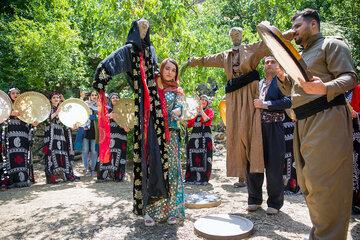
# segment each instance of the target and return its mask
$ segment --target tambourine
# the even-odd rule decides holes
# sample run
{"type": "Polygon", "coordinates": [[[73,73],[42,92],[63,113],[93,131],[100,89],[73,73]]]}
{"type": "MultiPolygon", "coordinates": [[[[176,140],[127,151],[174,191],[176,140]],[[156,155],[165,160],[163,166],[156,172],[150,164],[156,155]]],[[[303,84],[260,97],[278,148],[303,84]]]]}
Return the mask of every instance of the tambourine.
{"type": "Polygon", "coordinates": [[[17,97],[13,105],[13,110],[18,112],[21,114],[17,117],[24,122],[31,124],[36,121],[40,123],[46,120],[49,116],[51,112],[51,106],[50,102],[46,96],[40,93],[31,91],[30,92],[26,92],[17,97]]]}
{"type": "Polygon", "coordinates": [[[124,98],[119,100],[116,104],[114,104],[112,112],[117,114],[117,115],[114,119],[114,120],[118,125],[122,127],[133,128],[135,124],[135,101],[132,99],[128,98],[124,98]]]}
{"type": "Polygon", "coordinates": [[[313,77],[305,62],[302,57],[296,49],[288,40],[284,39],[281,32],[277,28],[273,26],[268,22],[262,22],[257,26],[257,30],[261,38],[269,49],[274,57],[282,67],[287,74],[295,81],[298,82],[298,78],[302,78],[306,81],[311,81],[313,77]]]}
{"type": "Polygon", "coordinates": [[[75,98],[70,98],[61,103],[59,107],[60,109],[58,116],[59,116],[59,120],[65,125],[70,128],[73,128],[75,124],[79,127],[85,125],[90,116],[90,111],[88,106],[83,100],[75,98]]]}
{"type": "Polygon", "coordinates": [[[200,100],[199,96],[197,94],[193,93],[193,94],[184,97],[183,106],[183,113],[181,118],[185,121],[191,120],[195,118],[198,114],[199,113],[198,109],[200,100]]]}
{"type": "Polygon", "coordinates": [[[0,124],[7,120],[10,116],[12,109],[12,102],[8,95],[4,92],[1,89],[0,92],[0,124]]]}

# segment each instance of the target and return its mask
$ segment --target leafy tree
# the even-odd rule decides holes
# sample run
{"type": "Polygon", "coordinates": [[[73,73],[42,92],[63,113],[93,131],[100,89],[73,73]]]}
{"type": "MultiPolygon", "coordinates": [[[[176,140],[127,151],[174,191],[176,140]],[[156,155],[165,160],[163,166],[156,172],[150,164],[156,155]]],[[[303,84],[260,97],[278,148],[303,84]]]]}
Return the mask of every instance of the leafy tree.
{"type": "MultiPolygon", "coordinates": [[[[296,11],[311,7],[319,10],[322,22],[322,31],[327,34],[344,36],[350,44],[356,65],[360,62],[359,34],[357,32],[360,26],[359,0],[263,0],[259,1],[235,0],[209,0],[205,1],[167,0],[160,1],[152,0],[25,0],[8,1],[1,1],[0,10],[0,75],[1,79],[0,88],[4,89],[16,83],[22,90],[38,89],[43,92],[73,90],[68,93],[73,94],[78,89],[89,88],[96,68],[99,62],[112,52],[125,44],[128,32],[132,21],[142,17],[149,21],[152,41],[156,49],[159,62],[168,57],[172,57],[182,65],[192,56],[202,56],[220,52],[233,47],[228,34],[231,27],[240,26],[244,29],[243,40],[244,44],[260,40],[255,27],[261,21],[268,20],[282,31],[291,28],[291,17],[296,11]]],[[[181,84],[188,93],[194,91],[199,83],[207,84],[209,79],[214,80],[218,86],[213,105],[217,106],[219,100],[225,94],[224,89],[226,78],[223,69],[209,68],[184,68],[181,73],[181,84]]],[[[131,97],[131,92],[125,80],[125,76],[121,75],[114,78],[107,90],[122,92],[131,97]]],[[[257,69],[262,73],[262,63],[257,69]]]]}
{"type": "Polygon", "coordinates": [[[10,85],[18,85],[21,90],[31,90],[38,89],[37,91],[47,93],[54,90],[62,92],[83,82],[90,82],[84,76],[84,69],[85,63],[83,58],[83,54],[78,47],[81,42],[77,28],[68,19],[70,12],[70,7],[65,0],[61,1],[44,1],[43,4],[32,4],[29,8],[29,18],[25,18],[17,15],[10,21],[6,22],[4,16],[1,20],[1,43],[0,62],[2,83],[0,87],[4,88],[10,85]]]}
{"type": "MultiPolygon", "coordinates": [[[[226,0],[222,9],[222,15],[227,18],[226,22],[232,21],[244,26],[251,26],[251,30],[255,32],[255,28],[258,23],[265,20],[269,21],[283,31],[291,28],[291,17],[298,11],[308,8],[318,9],[321,19],[322,31],[326,35],[341,35],[350,45],[356,67],[360,65],[360,35],[357,33],[360,26],[360,0],[354,0],[274,0],[249,1],[243,0],[226,0]]],[[[360,73],[360,68],[356,70],[360,73]]]]}

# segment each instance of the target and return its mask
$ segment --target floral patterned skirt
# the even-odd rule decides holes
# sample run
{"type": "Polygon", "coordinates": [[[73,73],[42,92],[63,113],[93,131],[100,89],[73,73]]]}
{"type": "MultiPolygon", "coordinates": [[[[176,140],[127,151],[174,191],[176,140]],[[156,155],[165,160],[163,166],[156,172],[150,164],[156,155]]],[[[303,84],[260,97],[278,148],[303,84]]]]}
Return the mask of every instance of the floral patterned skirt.
{"type": "Polygon", "coordinates": [[[184,193],[183,180],[181,168],[181,161],[179,149],[179,139],[177,131],[170,131],[170,142],[166,145],[169,158],[168,157],[169,169],[169,198],[164,198],[146,206],[146,213],[155,220],[160,222],[167,220],[170,216],[174,216],[181,219],[185,218],[184,203],[184,193]]]}

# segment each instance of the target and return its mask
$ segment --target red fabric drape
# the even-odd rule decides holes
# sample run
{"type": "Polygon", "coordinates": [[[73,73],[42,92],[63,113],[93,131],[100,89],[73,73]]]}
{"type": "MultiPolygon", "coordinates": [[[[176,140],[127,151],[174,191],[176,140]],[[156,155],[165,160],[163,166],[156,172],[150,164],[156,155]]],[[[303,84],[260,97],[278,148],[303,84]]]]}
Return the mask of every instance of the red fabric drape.
{"type": "Polygon", "coordinates": [[[99,92],[99,101],[98,112],[99,134],[99,158],[102,163],[106,163],[110,162],[110,139],[111,141],[110,132],[110,122],[108,112],[107,99],[104,92],[101,89],[99,92]]]}
{"type": "Polygon", "coordinates": [[[144,140],[145,154],[146,164],[148,161],[147,155],[148,137],[148,129],[150,113],[150,97],[149,92],[146,81],[145,74],[145,62],[142,51],[139,53],[140,57],[140,67],[141,77],[144,88],[144,107],[143,118],[144,136],[144,140]]]}
{"type": "Polygon", "coordinates": [[[359,112],[360,112],[360,85],[358,84],[354,87],[353,94],[351,102],[351,106],[353,107],[354,111],[359,112]]]}

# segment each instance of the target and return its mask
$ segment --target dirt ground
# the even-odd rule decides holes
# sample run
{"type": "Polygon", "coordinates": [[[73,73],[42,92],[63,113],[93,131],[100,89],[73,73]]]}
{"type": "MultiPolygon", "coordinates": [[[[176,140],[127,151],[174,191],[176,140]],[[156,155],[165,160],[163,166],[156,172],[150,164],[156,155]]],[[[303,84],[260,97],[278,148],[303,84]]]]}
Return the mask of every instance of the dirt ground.
{"type": "MultiPolygon", "coordinates": [[[[219,195],[222,202],[218,207],[198,209],[186,209],[186,220],[175,225],[169,225],[165,223],[158,223],[153,227],[144,227],[143,218],[132,213],[132,196],[131,167],[127,168],[128,176],[125,182],[118,183],[112,182],[96,183],[96,176],[83,176],[80,162],[76,162],[76,170],[81,178],[81,182],[65,183],[54,185],[45,185],[43,167],[39,163],[35,167],[37,183],[28,188],[12,189],[0,192],[0,239],[168,239],[184,239],[189,240],[204,239],[195,235],[194,230],[194,222],[201,217],[213,214],[237,214],[251,220],[254,224],[254,232],[248,239],[302,239],[308,235],[311,225],[307,208],[302,195],[285,195],[285,204],[278,215],[270,216],[265,214],[266,202],[262,204],[262,209],[250,213],[246,211],[247,203],[247,188],[233,188],[232,184],[237,178],[227,178],[225,172],[225,151],[222,155],[214,157],[213,168],[210,183],[206,186],[185,185],[185,193],[207,192],[219,195]]],[[[360,215],[351,216],[348,234],[348,239],[360,239],[360,215]]],[[[264,187],[264,199],[266,199],[266,191],[264,187]]]]}

